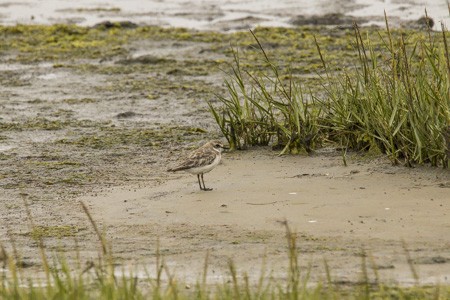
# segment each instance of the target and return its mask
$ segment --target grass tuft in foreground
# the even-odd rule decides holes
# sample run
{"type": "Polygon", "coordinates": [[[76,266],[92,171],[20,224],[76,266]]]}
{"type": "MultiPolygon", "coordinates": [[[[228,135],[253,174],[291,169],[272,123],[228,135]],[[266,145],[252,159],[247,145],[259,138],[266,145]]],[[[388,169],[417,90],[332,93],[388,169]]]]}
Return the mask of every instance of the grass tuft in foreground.
{"type": "Polygon", "coordinates": [[[442,33],[428,32],[414,36],[414,40],[408,40],[407,33],[399,31],[391,32],[386,18],[386,32],[378,33],[382,43],[372,44],[369,36],[364,36],[355,23],[354,30],[355,50],[358,56],[355,67],[337,71],[329,66],[317,41],[316,46],[325,72],[320,76],[322,89],[313,92],[306,86],[294,80],[290,74],[280,74],[280,69],[268,57],[257,37],[252,33],[259,47],[267,71],[252,72],[241,69],[237,50],[233,50],[234,62],[230,76],[225,82],[229,96],[217,96],[223,106],[215,107],[210,103],[210,109],[220,128],[232,147],[238,149],[256,145],[267,145],[271,142],[283,149],[281,153],[297,153],[303,150],[309,152],[328,141],[334,142],[345,149],[364,150],[374,149],[387,155],[394,164],[402,162],[409,166],[415,163],[448,166],[450,142],[450,61],[447,31],[442,28],[442,33]],[[304,90],[311,91],[306,96],[304,90]]]}
{"type": "MultiPolygon", "coordinates": [[[[61,253],[54,255],[52,261],[46,251],[43,236],[37,236],[36,239],[41,258],[41,269],[34,274],[42,273],[41,277],[33,278],[33,273],[26,271],[22,265],[19,250],[15,246],[14,237],[10,234],[12,249],[8,250],[0,243],[0,263],[2,267],[2,275],[0,289],[0,299],[202,299],[447,299],[450,295],[450,287],[437,285],[430,287],[421,287],[409,253],[405,250],[417,285],[408,288],[384,285],[378,276],[375,262],[369,255],[362,253],[361,281],[353,285],[343,286],[335,281],[325,260],[326,277],[325,281],[312,284],[310,280],[310,269],[300,267],[297,234],[292,232],[287,222],[281,222],[286,229],[287,251],[287,275],[282,279],[275,279],[267,275],[263,266],[259,279],[256,283],[252,283],[246,273],[240,274],[237,267],[231,259],[228,264],[229,278],[224,278],[223,284],[209,284],[207,280],[209,255],[206,255],[202,276],[192,288],[178,281],[174,273],[172,274],[159,250],[159,244],[156,250],[156,270],[151,274],[147,270],[144,279],[132,273],[118,272],[111,245],[93,219],[86,205],[80,203],[100,243],[98,259],[89,261],[83,265],[78,253],[78,260],[72,266],[61,253]],[[373,270],[374,276],[368,275],[373,270]]],[[[26,201],[24,199],[30,231],[34,231],[36,226],[26,201]]]]}

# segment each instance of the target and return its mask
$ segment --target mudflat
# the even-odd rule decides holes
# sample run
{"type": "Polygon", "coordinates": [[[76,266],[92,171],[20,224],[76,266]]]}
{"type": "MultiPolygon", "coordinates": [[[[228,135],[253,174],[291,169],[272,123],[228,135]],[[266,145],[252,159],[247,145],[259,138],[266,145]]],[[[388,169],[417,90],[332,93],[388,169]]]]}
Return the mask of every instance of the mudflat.
{"type": "MultiPolygon", "coordinates": [[[[261,149],[251,151],[224,154],[224,162],[205,176],[207,184],[215,189],[210,192],[199,191],[195,175],[174,175],[164,183],[145,186],[114,188],[98,195],[81,198],[91,209],[96,219],[109,228],[116,228],[108,231],[114,239],[114,248],[120,251],[125,248],[124,255],[128,260],[135,256],[134,247],[151,252],[158,239],[167,260],[185,280],[198,279],[207,251],[211,268],[216,272],[211,275],[226,274],[228,259],[233,259],[242,273],[247,272],[252,280],[258,280],[264,259],[268,270],[280,276],[287,267],[285,221],[298,236],[301,263],[312,268],[312,276],[317,280],[325,278],[324,259],[330,264],[334,281],[355,282],[361,279],[361,263],[363,254],[371,258],[381,280],[405,284],[415,283],[406,255],[410,255],[423,283],[441,282],[448,283],[449,249],[450,239],[446,233],[450,227],[448,192],[450,176],[446,170],[426,168],[408,169],[393,167],[386,161],[380,158],[368,161],[356,156],[345,168],[339,153],[320,154],[313,157],[297,156],[277,157],[270,151],[261,149]]],[[[139,259],[151,264],[149,257],[143,254],[139,259]]]]}
{"type": "MultiPolygon", "coordinates": [[[[67,25],[37,26],[1,27],[4,40],[1,57],[0,176],[1,229],[0,240],[8,253],[16,246],[28,271],[37,273],[42,265],[36,237],[42,237],[49,254],[62,251],[69,261],[76,261],[78,252],[83,263],[98,257],[99,242],[80,204],[85,203],[110,243],[120,271],[124,268],[145,267],[152,271],[158,246],[169,268],[180,278],[194,283],[202,271],[205,258],[209,251],[210,281],[223,281],[227,274],[229,259],[233,259],[240,273],[247,272],[253,281],[258,278],[264,264],[269,275],[282,280],[288,265],[285,221],[298,236],[300,262],[316,281],[325,278],[324,258],[328,263],[334,281],[352,284],[360,279],[363,256],[379,272],[379,280],[409,284],[415,282],[410,267],[414,266],[422,283],[449,283],[450,171],[421,165],[411,168],[395,166],[378,154],[348,154],[348,166],[344,166],[340,151],[332,148],[321,149],[312,155],[280,156],[268,147],[224,153],[223,163],[205,176],[206,185],[215,189],[209,192],[199,192],[196,177],[188,174],[165,172],[181,157],[208,140],[222,137],[208,109],[206,101],[218,105],[217,96],[226,94],[223,82],[231,60],[230,42],[241,50],[244,65],[263,68],[254,51],[255,43],[250,34],[243,32],[228,34],[153,27],[121,28],[87,28],[67,25]],[[25,208],[26,202],[35,224],[32,229],[25,208]]],[[[307,26],[296,28],[259,28],[255,30],[268,52],[282,66],[290,59],[293,75],[313,88],[322,64],[314,48],[314,35],[323,46],[326,57],[342,66],[350,66],[357,55],[349,47],[353,36],[352,29],[307,26]]]]}

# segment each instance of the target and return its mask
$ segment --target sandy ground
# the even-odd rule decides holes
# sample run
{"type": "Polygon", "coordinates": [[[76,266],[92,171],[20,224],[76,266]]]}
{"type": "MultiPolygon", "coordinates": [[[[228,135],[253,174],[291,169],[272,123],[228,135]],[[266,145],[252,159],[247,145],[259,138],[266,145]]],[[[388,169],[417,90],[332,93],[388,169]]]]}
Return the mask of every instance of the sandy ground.
{"type": "MultiPolygon", "coordinates": [[[[215,170],[205,176],[207,185],[215,188],[210,192],[199,192],[195,175],[174,175],[167,182],[140,187],[115,188],[98,195],[80,198],[93,210],[96,219],[109,228],[117,228],[112,235],[115,245],[128,244],[131,248],[145,240],[152,249],[158,239],[167,261],[177,274],[189,282],[198,279],[207,250],[210,254],[210,281],[222,281],[226,275],[228,258],[232,258],[242,273],[247,272],[252,280],[258,280],[264,256],[267,261],[267,269],[282,277],[287,266],[284,219],[298,235],[301,265],[311,264],[313,279],[325,278],[323,258],[329,262],[334,280],[341,282],[357,282],[361,277],[361,257],[364,250],[371,257],[383,281],[409,284],[414,283],[403,242],[410,253],[422,283],[450,283],[450,259],[449,250],[450,206],[447,195],[450,184],[450,175],[448,171],[427,168],[407,169],[394,167],[382,159],[368,161],[355,156],[345,168],[338,153],[319,154],[313,157],[279,157],[268,151],[261,149],[253,151],[226,153],[222,164],[215,170]]],[[[135,256],[133,251],[123,256],[135,256]]]]}
{"type": "MultiPolygon", "coordinates": [[[[208,280],[221,282],[227,279],[229,258],[234,260],[240,273],[247,272],[252,280],[258,278],[265,259],[267,274],[279,279],[285,278],[288,264],[285,229],[281,223],[286,220],[297,234],[301,265],[310,267],[313,281],[325,278],[324,259],[328,260],[334,281],[345,284],[360,280],[362,256],[368,255],[383,281],[410,284],[414,282],[407,259],[404,242],[422,283],[450,283],[450,204],[449,199],[450,171],[425,166],[409,169],[392,165],[381,157],[362,157],[353,153],[348,159],[349,165],[344,167],[340,153],[330,149],[320,151],[313,156],[291,156],[277,157],[277,153],[264,148],[225,153],[223,163],[205,177],[207,186],[215,188],[210,192],[199,192],[196,177],[186,174],[169,174],[165,170],[179,158],[208,139],[221,137],[204,101],[213,98],[203,87],[223,92],[223,73],[217,68],[205,75],[172,73],[186,60],[205,62],[230,59],[225,55],[211,49],[209,44],[163,40],[141,42],[127,46],[127,57],[115,57],[106,61],[70,60],[57,67],[51,62],[24,64],[8,61],[17,54],[7,53],[2,56],[0,135],[0,241],[10,254],[14,243],[20,250],[24,264],[32,273],[41,267],[36,240],[32,239],[23,200],[29,204],[35,223],[45,229],[43,235],[49,254],[62,250],[71,261],[78,249],[83,262],[96,259],[100,245],[78,201],[85,202],[112,245],[119,267],[132,270],[137,266],[153,271],[158,240],[167,265],[180,278],[192,283],[199,278],[207,251],[210,265],[208,280]],[[96,68],[117,69],[116,60],[148,54],[170,59],[168,68],[149,72],[143,68],[131,73],[95,72],[96,68]],[[155,137],[151,129],[164,137],[153,145],[155,137]],[[81,64],[87,64],[86,70],[77,68],[81,64]],[[135,134],[148,131],[143,137],[135,134]]],[[[236,29],[243,24],[241,18],[225,24],[236,29]]],[[[370,271],[371,281],[376,279],[370,271]]]]}

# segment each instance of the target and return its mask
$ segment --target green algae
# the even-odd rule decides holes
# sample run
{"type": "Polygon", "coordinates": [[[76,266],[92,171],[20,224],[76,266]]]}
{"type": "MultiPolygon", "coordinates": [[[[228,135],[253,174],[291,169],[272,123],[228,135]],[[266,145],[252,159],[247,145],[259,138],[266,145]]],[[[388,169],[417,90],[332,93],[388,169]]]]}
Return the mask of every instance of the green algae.
{"type": "Polygon", "coordinates": [[[15,71],[5,70],[1,72],[0,73],[0,84],[1,86],[10,87],[20,87],[29,86],[30,84],[29,80],[21,78],[21,74],[15,71]]]}
{"type": "MultiPolygon", "coordinates": [[[[178,98],[181,95],[196,98],[211,95],[212,91],[211,86],[204,81],[199,79],[185,78],[187,70],[173,69],[167,72],[170,74],[154,74],[146,76],[140,76],[138,77],[134,75],[137,71],[129,66],[107,66],[85,65],[77,67],[84,69],[79,71],[83,73],[88,71],[93,73],[108,74],[121,74],[124,76],[116,76],[110,79],[109,84],[105,85],[99,85],[95,86],[96,92],[113,92],[128,93],[130,98],[133,93],[139,95],[145,95],[149,99],[157,99],[166,95],[173,95],[178,98]]],[[[200,73],[195,74],[200,76],[200,73]]]]}
{"type": "MultiPolygon", "coordinates": [[[[12,27],[0,26],[0,36],[4,41],[0,47],[0,51],[10,55],[5,59],[9,62],[29,63],[47,61],[53,62],[54,68],[73,68],[83,73],[116,74],[132,74],[136,72],[158,73],[170,76],[206,76],[221,69],[227,70],[226,59],[208,59],[212,55],[224,55],[232,58],[230,45],[240,48],[243,53],[242,70],[260,70],[265,67],[254,40],[248,32],[238,32],[229,34],[213,32],[201,32],[180,28],[162,28],[151,26],[128,28],[119,26],[90,28],[71,25],[18,25],[12,27]],[[181,59],[176,57],[170,59],[156,55],[153,60],[130,59],[130,45],[141,41],[162,41],[204,43],[198,57],[181,59]],[[116,60],[116,64],[97,63],[103,61],[116,60]],[[86,59],[93,59],[97,61],[86,62],[86,59]],[[83,58],[83,62],[77,61],[83,58]]],[[[270,28],[260,27],[255,29],[255,34],[260,37],[262,45],[266,50],[269,57],[282,71],[288,71],[294,76],[312,75],[324,72],[315,44],[315,38],[322,49],[325,61],[339,69],[353,66],[357,56],[354,50],[355,41],[353,29],[336,29],[325,27],[314,27],[302,26],[291,28],[270,28]]],[[[410,43],[427,37],[425,32],[395,30],[392,35],[405,35],[410,43]]],[[[377,35],[377,29],[368,28],[364,31],[370,36],[373,49],[379,49],[385,41],[377,35]]],[[[27,81],[4,75],[0,79],[2,84],[14,86],[28,85],[27,81]]]]}
{"type": "Polygon", "coordinates": [[[55,131],[71,127],[86,127],[99,126],[98,122],[95,122],[87,120],[60,120],[58,117],[64,116],[73,112],[69,111],[63,110],[59,110],[54,113],[55,118],[51,119],[43,117],[26,118],[21,122],[17,121],[11,122],[0,122],[0,130],[5,131],[34,131],[38,130],[55,131]]]}
{"type": "Polygon", "coordinates": [[[97,7],[93,8],[79,8],[75,9],[75,11],[80,12],[116,12],[116,13],[121,11],[121,9],[117,7],[108,8],[100,7],[97,7]]]}
{"type": "Polygon", "coordinates": [[[83,148],[90,148],[100,150],[115,149],[119,147],[124,147],[126,148],[131,146],[148,147],[161,147],[164,143],[183,140],[188,136],[202,138],[205,131],[204,129],[192,127],[165,127],[154,129],[135,128],[127,129],[112,127],[100,129],[100,131],[92,134],[86,134],[81,137],[73,138],[75,139],[66,138],[58,140],[57,143],[67,145],[71,145],[83,148]]]}
{"type": "MultiPolygon", "coordinates": [[[[37,117],[26,117],[12,121],[0,120],[1,140],[13,141],[15,131],[52,131],[65,130],[65,137],[50,143],[40,149],[56,149],[62,153],[82,153],[86,158],[71,159],[61,157],[51,161],[30,158],[22,162],[9,155],[0,155],[0,160],[6,165],[15,165],[23,173],[16,172],[16,181],[10,180],[1,185],[5,188],[80,186],[92,182],[101,171],[92,176],[86,168],[91,162],[100,160],[95,154],[112,153],[125,159],[140,149],[153,150],[170,147],[171,144],[204,139],[211,135],[202,129],[175,126],[155,128],[155,124],[124,125],[112,126],[114,120],[103,122],[74,119],[77,106],[112,101],[109,95],[124,96],[128,99],[175,101],[181,99],[187,103],[194,103],[211,98],[213,94],[223,94],[225,87],[211,83],[210,78],[221,76],[230,71],[229,63],[233,54],[230,45],[241,53],[241,69],[251,75],[261,74],[266,67],[254,39],[248,32],[223,33],[213,32],[201,32],[179,28],[162,28],[150,26],[133,27],[126,24],[113,23],[90,28],[71,25],[34,25],[0,26],[0,62],[13,65],[44,63],[57,72],[69,72],[87,78],[98,76],[101,80],[95,79],[88,92],[93,94],[55,96],[51,101],[33,97],[44,97],[34,95],[26,102],[36,110],[45,105],[37,117]],[[159,42],[183,50],[183,46],[189,46],[193,51],[184,56],[175,50],[170,57],[158,49],[159,42]],[[149,51],[153,56],[133,56],[136,45],[157,45],[149,51]]],[[[291,28],[256,28],[255,32],[272,62],[277,66],[284,82],[294,78],[315,92],[322,90],[319,75],[324,75],[324,69],[316,48],[315,38],[323,51],[324,59],[331,69],[340,71],[353,66],[358,58],[354,50],[355,40],[352,29],[340,29],[303,26],[291,28]]],[[[0,73],[0,84],[12,89],[30,86],[34,79],[23,75],[22,68],[17,70],[5,70],[0,73]]],[[[403,36],[406,42],[412,44],[417,40],[430,38],[426,32],[398,30],[391,33],[396,36],[403,36]]],[[[376,29],[366,28],[363,39],[369,36],[373,49],[381,49],[384,42],[376,29]]],[[[5,180],[9,176],[6,169],[1,175],[5,180]]],[[[197,112],[207,108],[197,105],[197,112]]],[[[98,169],[105,169],[102,161],[98,169]]],[[[429,33],[432,38],[438,33],[429,33]]]]}
{"type": "Polygon", "coordinates": [[[31,231],[23,235],[32,237],[32,239],[37,240],[44,238],[57,237],[55,238],[74,237],[81,230],[77,226],[71,225],[44,226],[40,225],[35,225],[31,231]]]}
{"type": "MultiPolygon", "coordinates": [[[[220,35],[195,32],[184,29],[165,29],[157,27],[150,27],[124,28],[120,26],[104,27],[92,28],[73,25],[18,25],[14,26],[0,26],[0,37],[3,41],[0,47],[0,52],[11,54],[15,54],[15,58],[8,59],[11,62],[18,62],[27,63],[45,61],[54,61],[81,58],[86,59],[96,59],[100,58],[105,59],[121,55],[126,56],[130,52],[124,47],[134,41],[151,39],[152,40],[162,40],[164,39],[182,41],[213,42],[217,42],[221,40],[220,35]]],[[[59,66],[56,62],[55,66],[59,66]]]]}
{"type": "MultiPolygon", "coordinates": [[[[124,27],[119,25],[110,27],[82,27],[74,25],[30,25],[0,26],[0,36],[3,41],[0,47],[0,52],[14,54],[7,61],[26,63],[44,61],[53,61],[55,67],[62,67],[57,61],[65,61],[73,59],[110,59],[116,57],[126,57],[130,54],[129,45],[134,42],[145,41],[170,41],[181,42],[185,41],[210,44],[206,50],[212,53],[221,53],[230,56],[229,45],[236,45],[245,50],[245,56],[249,61],[248,66],[258,67],[259,56],[255,42],[247,32],[237,32],[228,34],[215,32],[202,32],[180,28],[163,28],[152,26],[144,26],[133,28],[124,27]]],[[[255,34],[260,37],[263,46],[267,51],[270,58],[271,52],[276,52],[274,62],[288,63],[299,72],[304,68],[305,73],[319,70],[317,63],[318,57],[316,50],[314,37],[326,53],[325,61],[337,62],[344,66],[352,65],[356,55],[353,50],[355,42],[353,29],[346,29],[323,27],[300,26],[292,28],[273,28],[259,27],[254,30],[255,34]],[[311,62],[316,66],[311,68],[311,62]]],[[[413,42],[420,38],[426,38],[426,33],[418,31],[395,30],[392,35],[406,35],[408,42],[413,42]]],[[[364,30],[371,39],[374,48],[380,47],[384,42],[381,38],[376,36],[377,29],[369,28],[364,30]]],[[[173,69],[184,70],[187,66],[181,65],[173,69]]]]}
{"type": "Polygon", "coordinates": [[[99,101],[98,100],[91,98],[66,98],[68,99],[63,99],[62,102],[72,105],[83,104],[95,103],[99,101]]]}
{"type": "Polygon", "coordinates": [[[28,163],[34,164],[37,166],[41,166],[50,170],[60,170],[69,167],[79,167],[83,165],[79,162],[71,161],[31,161],[28,163]]]}
{"type": "MultiPolygon", "coordinates": [[[[71,25],[54,25],[50,26],[36,25],[19,25],[11,27],[0,26],[0,36],[4,40],[0,51],[17,54],[9,61],[23,62],[54,61],[54,67],[63,67],[55,61],[80,58],[87,59],[107,59],[115,57],[125,57],[130,54],[127,46],[135,41],[148,40],[154,41],[169,40],[179,42],[186,41],[211,44],[205,50],[213,53],[224,53],[230,56],[229,45],[234,44],[245,49],[247,58],[251,58],[253,62],[258,61],[258,56],[254,42],[249,36],[247,32],[240,32],[229,34],[213,32],[200,32],[179,28],[163,28],[148,26],[131,29],[116,27],[106,29],[82,27],[71,25]]],[[[352,36],[347,30],[333,38],[329,38],[329,32],[322,28],[314,29],[306,27],[292,29],[284,28],[256,28],[255,33],[261,36],[264,46],[277,51],[277,60],[293,63],[307,64],[310,58],[317,59],[317,55],[313,55],[314,47],[314,35],[326,49],[337,51],[348,50],[352,36]]],[[[190,65],[200,66],[205,65],[200,71],[204,75],[210,67],[207,61],[196,62],[182,63],[177,66],[168,66],[172,69],[182,70],[186,72],[190,65]]],[[[170,64],[173,60],[165,62],[162,57],[157,64],[170,64]]]]}
{"type": "Polygon", "coordinates": [[[59,120],[50,120],[46,118],[33,118],[27,120],[23,122],[12,122],[8,123],[2,122],[0,124],[0,130],[11,131],[36,130],[46,130],[50,131],[55,130],[59,130],[67,126],[68,122],[59,120]]]}
{"type": "Polygon", "coordinates": [[[124,41],[113,37],[107,34],[97,30],[92,30],[88,28],[71,25],[54,25],[50,26],[40,25],[19,25],[12,27],[8,27],[4,26],[0,27],[0,36],[4,41],[0,50],[17,53],[15,61],[28,63],[26,62],[52,61],[70,58],[91,58],[106,57],[125,52],[118,46],[124,43],[124,41]]]}

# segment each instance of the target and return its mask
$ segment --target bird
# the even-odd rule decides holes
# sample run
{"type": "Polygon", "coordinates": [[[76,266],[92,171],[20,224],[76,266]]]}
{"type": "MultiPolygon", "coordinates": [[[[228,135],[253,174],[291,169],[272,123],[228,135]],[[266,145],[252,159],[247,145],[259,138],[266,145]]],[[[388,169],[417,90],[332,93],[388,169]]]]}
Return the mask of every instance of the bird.
{"type": "Polygon", "coordinates": [[[216,167],[219,163],[221,159],[221,154],[224,149],[228,149],[221,141],[217,140],[213,140],[208,142],[199,148],[190,153],[190,155],[178,165],[174,167],[167,170],[168,172],[185,171],[189,173],[197,175],[200,190],[205,191],[211,191],[213,188],[206,188],[203,177],[205,173],[209,172],[216,167]]]}

